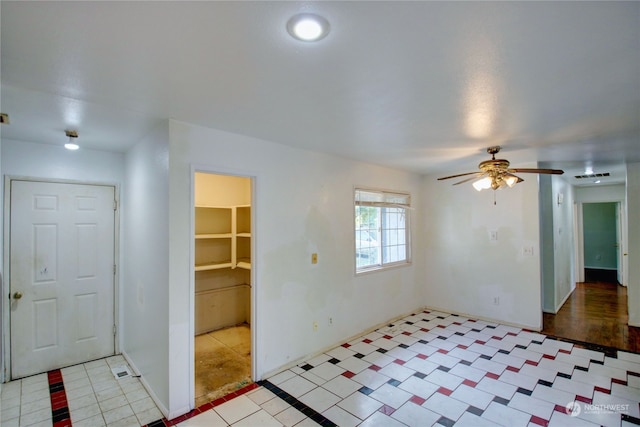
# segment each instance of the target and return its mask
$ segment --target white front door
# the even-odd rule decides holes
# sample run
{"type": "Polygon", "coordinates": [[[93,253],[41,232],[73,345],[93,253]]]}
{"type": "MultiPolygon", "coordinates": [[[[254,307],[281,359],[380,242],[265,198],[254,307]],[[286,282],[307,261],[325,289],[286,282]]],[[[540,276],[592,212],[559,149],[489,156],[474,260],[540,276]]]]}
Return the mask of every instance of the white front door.
{"type": "Polygon", "coordinates": [[[11,377],[14,379],[114,354],[114,209],[115,187],[105,186],[11,180],[10,231],[10,267],[11,377]]]}

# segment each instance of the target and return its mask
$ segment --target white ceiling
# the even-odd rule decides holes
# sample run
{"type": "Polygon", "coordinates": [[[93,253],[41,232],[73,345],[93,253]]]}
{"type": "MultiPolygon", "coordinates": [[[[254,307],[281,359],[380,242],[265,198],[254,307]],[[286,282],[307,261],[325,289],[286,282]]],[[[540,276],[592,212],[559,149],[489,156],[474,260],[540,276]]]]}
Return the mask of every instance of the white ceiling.
{"type": "Polygon", "coordinates": [[[57,144],[65,143],[64,129],[78,129],[80,145],[101,150],[125,151],[161,119],[173,119],[416,172],[446,174],[474,170],[478,162],[488,158],[484,150],[491,145],[503,145],[502,155],[518,167],[536,162],[580,175],[588,164],[597,172],[613,172],[612,181],[624,180],[624,163],[640,161],[640,2],[270,2],[109,2],[1,1],[1,109],[10,115],[11,124],[1,126],[2,138],[57,144]],[[317,44],[293,40],[286,31],[286,21],[298,12],[316,12],[331,22],[331,34],[317,44]]]}

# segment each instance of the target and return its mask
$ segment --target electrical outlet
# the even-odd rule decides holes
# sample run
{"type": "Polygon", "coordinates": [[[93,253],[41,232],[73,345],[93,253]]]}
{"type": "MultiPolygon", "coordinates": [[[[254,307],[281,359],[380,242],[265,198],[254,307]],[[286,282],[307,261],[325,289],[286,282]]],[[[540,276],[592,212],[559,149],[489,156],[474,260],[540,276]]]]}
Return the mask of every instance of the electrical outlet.
{"type": "Polygon", "coordinates": [[[494,297],[493,299],[493,303],[494,305],[498,305],[500,304],[500,300],[499,297],[494,297]]]}
{"type": "Polygon", "coordinates": [[[328,319],[328,323],[331,327],[333,325],[333,321],[332,317],[329,317],[328,319]]]}
{"type": "Polygon", "coordinates": [[[525,246],[524,248],[523,246],[522,252],[524,256],[534,256],[534,250],[533,246],[525,246]]]}
{"type": "Polygon", "coordinates": [[[316,253],[312,253],[311,256],[311,263],[313,264],[317,264],[318,262],[318,254],[316,253]]]}
{"type": "Polygon", "coordinates": [[[313,331],[316,332],[317,332],[318,328],[318,324],[317,321],[314,321],[313,324],[313,331]]]}
{"type": "Polygon", "coordinates": [[[498,236],[497,231],[493,230],[494,231],[490,231],[490,241],[496,241],[498,240],[498,236]]]}

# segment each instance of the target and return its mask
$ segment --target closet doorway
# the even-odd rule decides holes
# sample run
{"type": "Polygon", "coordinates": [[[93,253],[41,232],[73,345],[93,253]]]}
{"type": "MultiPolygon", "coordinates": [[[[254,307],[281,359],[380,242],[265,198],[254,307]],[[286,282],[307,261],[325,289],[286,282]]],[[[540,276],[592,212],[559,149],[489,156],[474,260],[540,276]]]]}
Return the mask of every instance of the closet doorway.
{"type": "Polygon", "coordinates": [[[252,326],[251,317],[252,307],[251,294],[252,278],[251,269],[252,239],[252,179],[245,177],[196,172],[194,179],[195,224],[194,231],[195,278],[194,311],[194,340],[195,408],[239,389],[252,382],[252,326]]]}

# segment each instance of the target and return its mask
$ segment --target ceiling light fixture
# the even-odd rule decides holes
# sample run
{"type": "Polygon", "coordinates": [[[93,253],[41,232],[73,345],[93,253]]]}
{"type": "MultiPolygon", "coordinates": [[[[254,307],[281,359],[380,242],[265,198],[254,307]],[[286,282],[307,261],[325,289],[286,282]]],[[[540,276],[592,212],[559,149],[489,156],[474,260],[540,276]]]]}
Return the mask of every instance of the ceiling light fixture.
{"type": "Polygon", "coordinates": [[[79,145],[77,144],[76,139],[78,138],[78,134],[77,131],[73,130],[65,130],[65,134],[69,139],[69,140],[64,146],[66,149],[71,150],[75,150],[79,149],[79,145]]]}
{"type": "Polygon", "coordinates": [[[326,19],[318,15],[306,13],[303,13],[292,16],[287,23],[287,30],[291,36],[298,40],[309,42],[318,41],[327,36],[330,28],[329,23],[326,19]]]}

